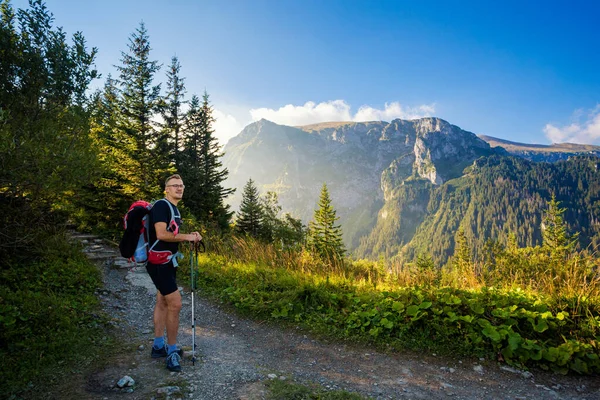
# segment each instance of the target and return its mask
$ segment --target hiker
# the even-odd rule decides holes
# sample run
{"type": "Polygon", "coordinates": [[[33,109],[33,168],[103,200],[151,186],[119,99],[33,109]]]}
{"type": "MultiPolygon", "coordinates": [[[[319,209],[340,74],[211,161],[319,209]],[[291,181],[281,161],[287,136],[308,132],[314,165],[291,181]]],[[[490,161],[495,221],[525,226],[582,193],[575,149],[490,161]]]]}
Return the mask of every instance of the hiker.
{"type": "Polygon", "coordinates": [[[153,319],[154,323],[155,337],[151,353],[152,358],[166,357],[166,367],[171,371],[181,372],[180,362],[183,351],[177,348],[177,338],[179,323],[179,314],[182,306],[181,297],[176,281],[177,260],[182,256],[178,251],[179,242],[199,242],[202,238],[198,232],[193,232],[188,234],[180,233],[181,217],[177,205],[183,196],[185,186],[180,176],[176,174],[168,177],[165,182],[165,199],[156,202],[150,211],[150,218],[149,243],[151,247],[148,254],[148,261],[146,268],[157,290],[157,296],[153,319]],[[165,343],[164,332],[166,327],[167,334],[167,342],[165,343]]]}

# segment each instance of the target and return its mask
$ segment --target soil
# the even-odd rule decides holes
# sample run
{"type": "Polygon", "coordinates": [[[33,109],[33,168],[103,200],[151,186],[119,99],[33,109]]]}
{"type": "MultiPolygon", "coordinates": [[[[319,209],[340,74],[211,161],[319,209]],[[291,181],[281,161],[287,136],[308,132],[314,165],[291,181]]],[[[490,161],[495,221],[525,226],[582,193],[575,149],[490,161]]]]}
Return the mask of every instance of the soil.
{"type": "Polygon", "coordinates": [[[266,382],[270,379],[280,379],[305,384],[316,384],[327,390],[344,390],[375,399],[581,399],[600,399],[600,378],[587,376],[564,376],[541,371],[522,372],[495,362],[473,359],[440,357],[433,354],[401,353],[385,353],[366,347],[317,339],[299,329],[287,328],[241,317],[228,307],[205,298],[201,292],[195,291],[197,361],[192,365],[191,293],[184,289],[179,336],[179,342],[185,350],[182,373],[171,373],[165,367],[165,360],[150,358],[153,335],[152,316],[156,292],[144,268],[125,263],[119,258],[115,246],[88,235],[75,235],[76,239],[82,241],[90,258],[95,259],[103,275],[104,287],[98,294],[104,308],[114,319],[114,330],[121,343],[118,353],[91,372],[75,376],[59,390],[60,395],[49,394],[50,398],[71,399],[207,399],[267,399],[266,382]],[[136,382],[132,387],[118,388],[116,383],[127,374],[136,382]]]}

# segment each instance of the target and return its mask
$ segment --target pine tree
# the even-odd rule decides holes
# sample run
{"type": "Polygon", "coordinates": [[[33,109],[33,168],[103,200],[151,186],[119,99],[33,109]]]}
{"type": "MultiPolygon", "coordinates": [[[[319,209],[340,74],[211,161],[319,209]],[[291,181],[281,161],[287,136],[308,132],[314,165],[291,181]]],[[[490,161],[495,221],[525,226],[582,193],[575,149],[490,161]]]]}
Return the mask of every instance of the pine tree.
{"type": "Polygon", "coordinates": [[[553,194],[551,199],[548,203],[548,208],[543,219],[542,228],[543,248],[547,250],[551,255],[560,258],[564,258],[569,254],[575,250],[578,240],[578,233],[571,235],[568,232],[566,223],[563,216],[567,208],[560,208],[560,203],[553,194]]]}
{"type": "Polygon", "coordinates": [[[263,215],[262,219],[261,236],[263,239],[269,243],[273,243],[278,236],[282,228],[282,222],[278,217],[278,215],[282,209],[278,202],[278,197],[275,192],[269,191],[260,199],[261,206],[263,215]]]}
{"type": "Polygon", "coordinates": [[[103,90],[96,92],[93,96],[93,106],[90,121],[90,131],[100,163],[99,169],[100,179],[89,183],[83,187],[76,199],[79,210],[79,217],[77,221],[80,225],[80,229],[84,229],[89,226],[94,226],[99,229],[113,229],[121,223],[123,211],[133,200],[140,197],[138,190],[142,185],[142,177],[132,172],[141,170],[139,161],[131,156],[135,153],[136,145],[135,140],[121,129],[119,124],[120,112],[118,90],[110,74],[106,80],[103,90]]]}
{"type": "Polygon", "coordinates": [[[128,52],[122,52],[121,65],[116,67],[119,72],[119,84],[121,91],[121,127],[128,135],[135,139],[137,150],[133,153],[142,170],[133,172],[143,177],[143,182],[140,191],[145,197],[152,197],[158,194],[161,181],[167,172],[169,155],[158,151],[151,153],[151,149],[159,142],[159,136],[152,120],[161,101],[160,94],[160,84],[153,85],[154,76],[161,68],[157,61],[150,60],[150,53],[151,49],[147,29],[142,21],[139,27],[130,37],[128,47],[128,52]]]}
{"type": "Polygon", "coordinates": [[[186,102],[184,99],[185,91],[184,78],[180,76],[181,65],[178,59],[175,55],[171,60],[171,64],[167,72],[167,92],[161,107],[161,113],[164,120],[163,129],[165,136],[165,144],[170,154],[170,158],[174,163],[178,171],[181,160],[180,151],[183,143],[181,138],[184,115],[181,108],[186,102]]]}
{"type": "Polygon", "coordinates": [[[345,253],[345,248],[342,239],[342,231],[340,226],[334,224],[338,219],[336,212],[332,205],[328,190],[326,184],[323,184],[318,205],[318,209],[315,210],[313,221],[309,222],[308,244],[316,253],[325,259],[339,259],[343,257],[345,253]]]}
{"type": "Polygon", "coordinates": [[[252,179],[249,179],[244,187],[242,195],[242,199],[236,223],[236,230],[240,233],[249,235],[256,238],[260,237],[263,221],[263,210],[260,202],[259,193],[252,179]]]}
{"type": "Polygon", "coordinates": [[[455,244],[454,255],[452,260],[452,264],[455,270],[461,273],[466,272],[470,270],[472,265],[472,259],[470,243],[468,241],[464,229],[460,229],[456,235],[455,244]]]}
{"type": "Polygon", "coordinates": [[[209,96],[205,91],[202,102],[194,95],[191,100],[185,123],[185,148],[182,157],[182,165],[181,174],[185,181],[190,183],[190,191],[186,193],[185,204],[200,221],[210,224],[214,224],[223,230],[228,229],[230,219],[233,213],[225,203],[226,197],[233,193],[235,189],[224,188],[223,183],[228,175],[228,170],[224,168],[220,159],[223,155],[219,144],[212,127],[214,123],[213,110],[209,100],[209,96]]]}

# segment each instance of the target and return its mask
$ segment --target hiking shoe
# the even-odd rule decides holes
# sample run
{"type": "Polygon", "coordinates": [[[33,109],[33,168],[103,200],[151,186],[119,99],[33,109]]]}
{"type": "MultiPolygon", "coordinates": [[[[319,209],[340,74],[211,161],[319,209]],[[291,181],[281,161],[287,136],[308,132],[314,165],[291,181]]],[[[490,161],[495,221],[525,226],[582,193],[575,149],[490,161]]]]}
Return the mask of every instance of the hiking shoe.
{"type": "Polygon", "coordinates": [[[180,362],[181,358],[177,351],[172,353],[167,357],[166,364],[167,369],[174,372],[180,372],[181,370],[180,362]]]}
{"type": "MultiPolygon", "coordinates": [[[[156,349],[158,348],[152,347],[151,356],[153,358],[158,358],[167,357],[168,353],[168,349],[166,345],[162,348],[156,349]]],[[[181,358],[183,355],[183,351],[181,348],[176,351],[179,355],[181,358]]]]}

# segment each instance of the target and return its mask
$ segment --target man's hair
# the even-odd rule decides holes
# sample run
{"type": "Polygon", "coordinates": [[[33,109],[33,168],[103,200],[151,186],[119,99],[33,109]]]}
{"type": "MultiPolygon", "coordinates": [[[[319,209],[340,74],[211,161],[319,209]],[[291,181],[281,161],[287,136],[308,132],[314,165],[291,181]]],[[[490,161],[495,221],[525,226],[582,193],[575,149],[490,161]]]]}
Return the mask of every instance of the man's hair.
{"type": "Polygon", "coordinates": [[[165,183],[165,188],[166,186],[170,180],[175,179],[182,179],[180,175],[178,174],[174,174],[166,178],[165,183]]]}

